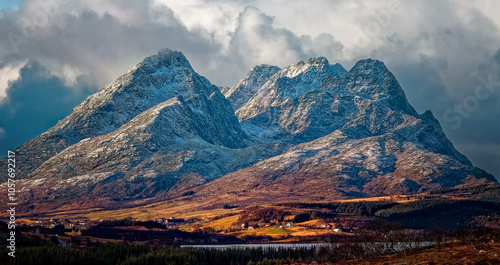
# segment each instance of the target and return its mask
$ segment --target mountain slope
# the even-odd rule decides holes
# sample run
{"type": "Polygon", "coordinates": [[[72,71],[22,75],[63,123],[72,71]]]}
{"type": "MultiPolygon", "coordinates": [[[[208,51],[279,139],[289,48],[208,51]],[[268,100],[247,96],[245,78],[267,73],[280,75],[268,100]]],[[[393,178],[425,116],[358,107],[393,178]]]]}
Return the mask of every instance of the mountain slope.
{"type": "Polygon", "coordinates": [[[392,194],[407,194],[463,185],[473,185],[496,181],[492,175],[449,156],[435,153],[422,146],[406,140],[402,137],[393,133],[359,139],[351,139],[338,130],[326,136],[294,147],[282,154],[259,162],[249,167],[234,172],[194,189],[197,193],[193,199],[205,200],[209,198],[222,196],[218,203],[230,203],[241,205],[260,203],[295,201],[314,201],[387,195],[392,194]],[[226,202],[223,195],[231,195],[226,202]]]}
{"type": "Polygon", "coordinates": [[[30,204],[38,206],[32,208],[45,208],[63,203],[68,196],[84,197],[88,206],[107,201],[151,198],[157,195],[166,195],[176,184],[191,185],[198,185],[253,163],[263,156],[271,156],[275,154],[269,145],[257,145],[241,149],[229,148],[223,144],[228,141],[236,134],[230,127],[221,127],[220,117],[231,114],[222,112],[223,108],[218,108],[217,104],[226,99],[216,94],[207,99],[204,95],[196,95],[186,98],[179,96],[161,103],[145,111],[113,132],[101,136],[85,139],[67,148],[45,162],[32,173],[30,179],[25,181],[23,186],[29,188],[31,197],[30,204]],[[241,159],[237,154],[244,154],[246,159],[241,159]],[[36,198],[46,198],[40,201],[36,198]]]}
{"type": "MultiPolygon", "coordinates": [[[[220,91],[205,78],[196,73],[182,53],[164,48],[155,55],[148,57],[116,80],[89,97],[73,110],[73,112],[46,132],[22,145],[15,150],[19,159],[23,161],[19,166],[17,173],[19,178],[27,177],[31,172],[52,156],[83,139],[97,136],[112,132],[144,111],[175,96],[188,96],[194,94],[200,94],[209,97],[214,93],[221,97],[220,91]]],[[[234,131],[231,141],[225,141],[226,146],[236,148],[245,146],[244,136],[236,120],[230,115],[221,117],[221,122],[230,125],[234,131]]],[[[233,111],[228,101],[220,103],[229,112],[233,111]]],[[[4,165],[7,161],[3,159],[0,163],[4,165]]]]}
{"type": "Polygon", "coordinates": [[[226,204],[238,201],[242,204],[297,200],[317,200],[415,193],[442,188],[496,182],[493,176],[473,166],[468,159],[457,151],[443,132],[439,123],[430,110],[419,115],[408,102],[404,93],[398,82],[382,62],[374,60],[361,60],[348,72],[337,65],[330,65],[325,58],[313,58],[305,63],[301,62],[285,68],[270,78],[248,101],[236,112],[244,130],[255,139],[266,142],[287,141],[297,144],[280,155],[263,160],[247,168],[236,171],[197,188],[195,197],[202,200],[213,197],[227,198],[226,204]]]}
{"type": "Polygon", "coordinates": [[[231,103],[233,107],[236,111],[244,105],[264,84],[268,80],[276,73],[281,70],[279,67],[268,65],[258,65],[251,69],[249,73],[233,87],[223,92],[225,96],[231,103]]]}
{"type": "Polygon", "coordinates": [[[61,207],[68,209],[98,207],[123,207],[146,200],[158,201],[189,195],[193,201],[219,197],[216,201],[265,202],[295,200],[325,200],[419,192],[445,187],[465,186],[497,181],[491,175],[473,166],[469,160],[455,149],[430,111],[419,115],[409,103],[397,80],[381,61],[368,59],[359,61],[349,72],[338,64],[331,65],[326,58],[320,57],[281,68],[267,65],[256,66],[233,87],[221,90],[194,71],[182,53],[165,49],[156,55],[150,56],[113,82],[85,100],[68,116],[42,135],[17,148],[17,156],[20,160],[19,183],[23,188],[19,195],[20,211],[38,213],[61,207]]]}
{"type": "Polygon", "coordinates": [[[419,143],[425,143],[427,147],[437,152],[453,156],[463,162],[470,165],[470,161],[456,150],[444,134],[438,122],[429,111],[420,116],[408,102],[404,93],[396,79],[382,62],[369,59],[359,61],[349,72],[339,65],[330,65],[326,58],[318,57],[289,66],[272,76],[236,113],[246,133],[261,141],[289,141],[296,144],[313,140],[326,135],[338,129],[342,130],[349,138],[356,139],[384,134],[390,132],[396,132],[419,143]],[[413,124],[408,121],[411,116],[420,122],[413,124]]]}

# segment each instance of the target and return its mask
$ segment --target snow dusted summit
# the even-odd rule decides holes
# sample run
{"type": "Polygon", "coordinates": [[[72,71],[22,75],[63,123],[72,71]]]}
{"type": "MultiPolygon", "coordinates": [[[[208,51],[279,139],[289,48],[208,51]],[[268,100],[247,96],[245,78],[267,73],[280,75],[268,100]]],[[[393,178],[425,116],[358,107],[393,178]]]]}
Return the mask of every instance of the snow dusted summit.
{"type": "Polygon", "coordinates": [[[348,71],[338,64],[331,64],[323,57],[314,58],[282,68],[268,65],[258,65],[233,87],[220,89],[195,71],[182,53],[164,48],[155,55],[148,57],[114,81],[86,99],[68,116],[46,132],[15,149],[20,162],[19,175],[24,189],[21,193],[21,211],[43,212],[58,207],[121,207],[136,200],[159,200],[187,196],[199,199],[233,193],[243,198],[250,196],[263,202],[296,199],[322,200],[420,192],[435,189],[495,182],[493,176],[476,167],[453,147],[430,110],[419,115],[408,102],[404,92],[395,78],[382,62],[370,59],[359,61],[348,71]]]}

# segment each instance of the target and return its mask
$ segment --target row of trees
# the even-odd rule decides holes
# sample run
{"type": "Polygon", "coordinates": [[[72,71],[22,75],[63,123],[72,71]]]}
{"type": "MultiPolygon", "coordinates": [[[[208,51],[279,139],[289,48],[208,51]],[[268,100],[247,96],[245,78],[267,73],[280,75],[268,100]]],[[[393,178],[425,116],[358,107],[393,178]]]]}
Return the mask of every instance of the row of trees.
{"type": "Polygon", "coordinates": [[[55,265],[63,264],[82,265],[94,264],[111,265],[143,265],[166,264],[176,265],[205,264],[239,264],[243,265],[254,264],[264,265],[271,264],[286,264],[315,262],[336,262],[355,259],[368,258],[396,252],[404,257],[414,249],[424,244],[420,242],[431,242],[438,245],[453,242],[470,245],[475,249],[483,249],[485,245],[500,241],[500,229],[447,229],[442,226],[435,226],[432,230],[426,231],[409,230],[399,223],[395,222],[389,222],[379,219],[358,230],[356,236],[346,237],[343,241],[333,242],[327,246],[304,248],[258,248],[218,249],[200,248],[158,247],[136,244],[96,244],[88,248],[63,248],[46,240],[20,235],[16,251],[16,258],[12,258],[7,255],[8,250],[5,245],[7,232],[0,232],[0,264],[42,265],[46,264],[55,265]]]}
{"type": "Polygon", "coordinates": [[[287,214],[289,213],[282,210],[271,207],[262,207],[254,206],[256,207],[251,207],[244,210],[240,212],[240,216],[237,223],[245,223],[263,221],[263,222],[268,221],[275,220],[279,222],[282,222],[287,214]]]}
{"type": "Polygon", "coordinates": [[[39,265],[87,265],[91,264],[108,265],[151,265],[155,264],[184,265],[198,264],[215,265],[234,264],[232,265],[261,264],[290,264],[305,261],[310,261],[315,258],[316,248],[286,249],[262,248],[248,249],[224,249],[190,248],[171,247],[151,249],[147,246],[142,245],[112,244],[104,244],[98,247],[88,248],[64,248],[56,246],[36,246],[20,247],[16,252],[16,258],[12,258],[7,255],[8,249],[4,248],[0,249],[0,264],[39,265]]]}
{"type": "Polygon", "coordinates": [[[383,209],[387,209],[398,205],[398,203],[381,201],[374,202],[340,202],[318,203],[302,203],[298,202],[294,203],[286,203],[280,205],[287,206],[297,208],[316,208],[320,209],[323,208],[332,210],[338,213],[345,213],[370,216],[373,215],[378,211],[383,209]]]}
{"type": "MultiPolygon", "coordinates": [[[[402,203],[387,202],[383,201],[373,202],[342,202],[320,203],[289,203],[284,205],[291,207],[302,208],[330,209],[330,213],[327,212],[317,211],[317,217],[325,219],[332,218],[335,214],[344,213],[401,222],[407,226],[414,229],[431,229],[433,223],[440,223],[450,228],[457,228],[470,226],[483,227],[500,228],[500,200],[495,200],[491,199],[485,200],[443,200],[435,199],[419,200],[402,203]],[[495,227],[495,222],[498,223],[495,227]]],[[[314,211],[308,211],[311,215],[311,219],[316,219],[313,217],[314,211]]]]}
{"type": "Polygon", "coordinates": [[[472,200],[420,200],[411,202],[399,204],[393,207],[376,212],[376,216],[395,218],[405,218],[417,216],[428,216],[451,209],[462,208],[460,209],[471,208],[496,211],[500,211],[500,203],[498,202],[472,200]]]}
{"type": "Polygon", "coordinates": [[[500,200],[500,184],[491,183],[489,184],[472,186],[468,187],[452,188],[446,188],[435,190],[428,192],[432,195],[441,195],[448,194],[446,195],[466,196],[466,197],[470,196],[476,198],[480,198],[484,200],[496,200],[496,201],[500,200]]]}

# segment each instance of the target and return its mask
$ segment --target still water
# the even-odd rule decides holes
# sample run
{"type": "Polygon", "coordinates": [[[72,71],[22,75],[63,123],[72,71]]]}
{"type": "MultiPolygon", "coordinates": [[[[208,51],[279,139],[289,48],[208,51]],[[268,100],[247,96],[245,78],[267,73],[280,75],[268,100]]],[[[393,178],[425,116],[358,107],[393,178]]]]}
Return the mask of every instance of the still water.
{"type": "MultiPolygon", "coordinates": [[[[306,248],[328,246],[337,246],[342,243],[329,244],[331,243],[297,243],[295,244],[289,243],[285,244],[236,244],[214,245],[181,245],[181,247],[201,248],[220,249],[240,248],[244,249],[255,248],[272,248],[276,249],[283,248],[306,248]]],[[[432,242],[399,242],[395,243],[383,242],[372,242],[370,243],[363,243],[364,247],[383,246],[388,248],[392,248],[396,250],[401,250],[419,247],[429,246],[435,244],[432,242]]]]}

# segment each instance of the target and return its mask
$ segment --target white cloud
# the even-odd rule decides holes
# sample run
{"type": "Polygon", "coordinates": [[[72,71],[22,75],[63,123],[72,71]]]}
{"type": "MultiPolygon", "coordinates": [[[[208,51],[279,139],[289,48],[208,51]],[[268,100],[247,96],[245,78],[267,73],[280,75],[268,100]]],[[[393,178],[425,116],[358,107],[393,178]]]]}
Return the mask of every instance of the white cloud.
{"type": "Polygon", "coordinates": [[[22,67],[25,64],[15,64],[13,65],[7,65],[2,68],[0,68],[0,105],[5,100],[6,94],[6,90],[8,87],[9,83],[18,79],[20,75],[19,71],[22,67]]]}
{"type": "Polygon", "coordinates": [[[200,33],[205,35],[205,37],[220,44],[222,53],[228,52],[229,44],[231,38],[231,34],[237,26],[238,13],[244,8],[236,1],[213,1],[191,0],[182,1],[170,0],[155,0],[153,5],[153,9],[159,6],[166,6],[174,12],[176,18],[180,21],[190,30],[203,29],[200,33]]]}
{"type": "Polygon", "coordinates": [[[478,1],[473,1],[472,4],[482,13],[487,17],[494,22],[497,27],[500,27],[500,18],[498,15],[498,10],[500,10],[500,3],[499,1],[491,0],[476,0],[478,1]]]}
{"type": "Polygon", "coordinates": [[[273,18],[264,14],[257,7],[247,6],[238,18],[238,27],[234,33],[232,44],[236,53],[247,61],[250,65],[254,65],[264,63],[282,65],[299,60],[302,51],[300,45],[300,39],[288,30],[283,28],[277,29],[273,27],[273,18]]]}

